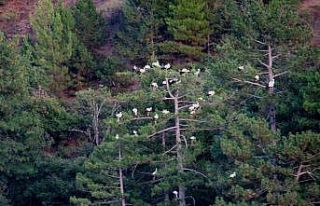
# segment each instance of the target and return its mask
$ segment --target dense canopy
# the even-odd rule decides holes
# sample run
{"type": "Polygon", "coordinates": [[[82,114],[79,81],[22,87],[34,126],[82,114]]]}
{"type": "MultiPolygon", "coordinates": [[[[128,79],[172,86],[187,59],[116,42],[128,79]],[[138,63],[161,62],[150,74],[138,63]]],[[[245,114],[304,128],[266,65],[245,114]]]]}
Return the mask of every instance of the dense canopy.
{"type": "MultiPolygon", "coordinates": [[[[118,9],[107,9],[112,3],[103,1],[79,0],[70,5],[62,1],[40,0],[30,17],[31,33],[10,38],[5,32],[0,32],[0,206],[91,206],[114,205],[201,206],[320,205],[320,46],[311,44],[312,32],[310,15],[299,10],[301,0],[124,0],[118,9]]],[[[7,0],[0,0],[0,7],[6,5],[7,0]]]]}

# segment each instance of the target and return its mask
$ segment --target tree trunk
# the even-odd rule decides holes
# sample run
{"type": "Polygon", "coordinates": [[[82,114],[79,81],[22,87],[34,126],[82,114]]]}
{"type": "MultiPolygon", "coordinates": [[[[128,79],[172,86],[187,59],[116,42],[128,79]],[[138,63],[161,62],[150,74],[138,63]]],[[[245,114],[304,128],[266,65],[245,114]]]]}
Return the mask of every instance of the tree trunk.
{"type": "MultiPolygon", "coordinates": [[[[120,186],[121,200],[121,204],[119,205],[123,206],[126,206],[126,203],[124,195],[124,178],[122,168],[119,168],[119,178],[120,186]]],[[[121,147],[119,144],[119,161],[121,161],[122,160],[121,147]]]]}
{"type": "Polygon", "coordinates": [[[99,137],[99,110],[98,105],[99,104],[95,103],[93,105],[94,108],[92,109],[94,110],[93,113],[93,120],[92,124],[94,135],[94,141],[96,145],[99,145],[100,144],[99,137]]]}
{"type": "MultiPolygon", "coordinates": [[[[274,94],[274,85],[270,87],[270,85],[268,85],[268,92],[269,96],[268,111],[269,123],[270,127],[273,132],[276,132],[276,108],[274,104],[271,100],[274,94]]],[[[273,60],[272,49],[270,45],[268,45],[268,68],[267,66],[268,72],[268,76],[269,82],[272,81],[274,81],[273,66],[273,60]]]]}
{"type": "MultiPolygon", "coordinates": [[[[175,130],[177,150],[177,169],[179,174],[182,174],[183,172],[183,153],[181,140],[180,121],[179,114],[179,110],[178,93],[177,93],[175,98],[174,99],[175,117],[175,124],[176,130],[175,130]]],[[[185,195],[186,189],[180,182],[179,185],[179,189],[178,194],[179,202],[179,206],[186,206],[185,195]]]]}
{"type": "MultiPolygon", "coordinates": [[[[166,151],[166,142],[165,135],[163,132],[162,137],[162,144],[164,152],[166,151]]],[[[170,201],[169,196],[169,194],[167,193],[165,193],[164,198],[165,199],[164,202],[165,200],[164,205],[167,206],[168,206],[170,201]]],[[[164,162],[164,166],[165,170],[167,168],[167,164],[165,163],[164,162]]]]}

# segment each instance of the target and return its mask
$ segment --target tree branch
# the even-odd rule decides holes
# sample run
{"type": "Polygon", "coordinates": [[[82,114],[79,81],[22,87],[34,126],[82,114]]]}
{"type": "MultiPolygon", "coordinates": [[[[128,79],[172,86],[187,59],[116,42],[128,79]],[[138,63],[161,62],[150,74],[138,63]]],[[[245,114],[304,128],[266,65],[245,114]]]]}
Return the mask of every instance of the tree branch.
{"type": "Polygon", "coordinates": [[[284,71],[286,72],[282,72],[273,76],[275,77],[273,78],[278,77],[284,75],[291,72],[287,71],[284,71]]]}
{"type": "Polygon", "coordinates": [[[186,147],[186,149],[188,149],[188,145],[186,137],[183,135],[180,136],[183,138],[183,139],[185,143],[186,147]]]}
{"type": "Polygon", "coordinates": [[[265,45],[267,44],[263,42],[258,40],[253,40],[256,42],[263,45],[265,45]]]}
{"type": "Polygon", "coordinates": [[[272,59],[275,59],[281,56],[281,54],[279,54],[275,56],[272,56],[272,59]]]}
{"type": "Polygon", "coordinates": [[[267,68],[269,68],[269,65],[266,64],[260,60],[257,61],[262,65],[267,68]]]}
{"type": "Polygon", "coordinates": [[[187,171],[192,172],[201,176],[205,178],[209,179],[209,177],[202,173],[193,169],[187,168],[183,168],[184,171],[187,171]]]}
{"type": "Polygon", "coordinates": [[[192,119],[179,119],[182,121],[187,121],[196,122],[203,123],[207,123],[207,121],[200,120],[192,119]]]}
{"type": "Polygon", "coordinates": [[[177,128],[175,127],[171,127],[164,129],[154,133],[153,134],[148,136],[148,138],[152,138],[153,136],[169,131],[174,130],[177,128]]]}
{"type": "Polygon", "coordinates": [[[177,109],[180,110],[191,107],[193,105],[184,105],[186,106],[182,106],[177,109]]]}
{"type": "Polygon", "coordinates": [[[243,80],[236,78],[231,78],[237,82],[241,82],[253,85],[258,86],[264,88],[265,88],[267,87],[263,85],[258,83],[252,82],[251,81],[243,80]]]}
{"type": "Polygon", "coordinates": [[[135,121],[146,120],[151,120],[154,118],[152,117],[137,117],[139,118],[135,118],[131,119],[131,121],[135,121]]]}
{"type": "Polygon", "coordinates": [[[174,146],[162,154],[164,155],[170,152],[175,148],[178,146],[176,145],[174,145],[174,146]]]}
{"type": "Polygon", "coordinates": [[[166,87],[169,94],[171,98],[175,99],[176,98],[172,93],[170,89],[169,84],[168,78],[166,78],[166,87]]]}

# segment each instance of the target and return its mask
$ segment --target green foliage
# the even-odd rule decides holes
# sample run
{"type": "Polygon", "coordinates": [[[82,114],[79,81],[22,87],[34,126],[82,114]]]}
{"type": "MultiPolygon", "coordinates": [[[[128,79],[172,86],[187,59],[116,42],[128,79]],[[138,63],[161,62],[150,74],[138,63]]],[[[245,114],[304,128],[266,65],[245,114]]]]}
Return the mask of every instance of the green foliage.
{"type": "Polygon", "coordinates": [[[9,42],[6,39],[3,33],[0,33],[0,78],[1,76],[0,85],[0,100],[4,101],[4,98],[10,98],[11,95],[23,95],[27,94],[28,83],[25,77],[27,73],[27,68],[24,67],[25,62],[23,58],[18,54],[19,50],[15,41],[9,42]]]}
{"type": "Polygon", "coordinates": [[[67,63],[68,68],[68,72],[72,78],[71,87],[72,87],[77,90],[81,90],[82,88],[86,87],[88,80],[90,80],[95,74],[96,63],[93,55],[88,50],[82,42],[76,39],[75,43],[76,43],[74,47],[73,53],[68,62],[67,63]]]}
{"type": "Polygon", "coordinates": [[[0,205],[38,206],[73,205],[85,206],[94,205],[217,205],[221,206],[292,205],[314,205],[320,201],[319,117],[320,111],[319,100],[319,49],[309,46],[310,29],[297,10],[298,0],[272,0],[268,1],[234,0],[197,1],[127,0],[116,24],[110,27],[116,34],[118,22],[120,27],[115,37],[115,56],[105,57],[99,56],[93,51],[106,39],[104,22],[91,0],[80,0],[72,9],[50,0],[41,0],[31,20],[35,38],[27,37],[20,42],[17,37],[9,40],[0,32],[0,205]],[[276,109],[278,130],[270,131],[268,113],[271,104],[276,109]],[[272,54],[272,70],[275,80],[274,91],[270,93],[269,59],[264,51],[270,47],[272,54]],[[59,95],[63,92],[77,91],[75,96],[59,98],[52,95],[52,91],[59,95]],[[158,63],[158,59],[178,63],[175,67],[158,63]],[[200,62],[206,53],[210,54],[205,62],[200,62]],[[126,67],[133,68],[134,72],[126,71],[126,67]]]}
{"type": "Polygon", "coordinates": [[[226,31],[236,36],[240,39],[247,38],[249,37],[252,40],[258,40],[269,43],[276,44],[288,44],[291,46],[300,42],[304,42],[310,38],[310,28],[305,24],[303,22],[296,9],[297,1],[293,0],[284,1],[278,0],[273,0],[266,3],[262,1],[250,1],[244,0],[239,2],[231,0],[223,1],[221,21],[224,25],[226,31]]]}
{"type": "MultiPolygon", "coordinates": [[[[119,184],[116,177],[111,183],[107,181],[113,176],[117,176],[116,169],[120,167],[125,171],[125,197],[127,201],[133,204],[144,204],[143,202],[151,203],[155,201],[154,198],[159,197],[158,203],[168,201],[164,199],[163,194],[169,194],[181,184],[188,188],[202,183],[205,175],[197,171],[198,168],[196,162],[196,157],[201,155],[203,146],[201,139],[188,139],[193,135],[197,136],[197,131],[203,129],[205,130],[211,126],[222,122],[217,119],[210,119],[218,116],[217,111],[209,108],[211,104],[220,105],[220,101],[219,97],[204,98],[204,94],[207,90],[203,87],[205,80],[205,75],[198,76],[192,73],[197,71],[195,69],[189,74],[180,74],[178,68],[174,68],[166,70],[153,66],[153,69],[148,70],[139,76],[141,84],[141,90],[128,94],[115,96],[115,101],[119,103],[121,107],[114,112],[112,116],[106,118],[104,122],[107,126],[107,133],[103,143],[96,149],[89,161],[91,166],[86,166],[86,171],[85,176],[80,175],[78,181],[81,184],[80,191],[83,186],[90,191],[90,195],[83,195],[72,199],[75,203],[86,205],[88,201],[94,204],[98,204],[104,201],[112,201],[116,199],[120,200],[119,191],[108,191],[110,185],[119,184]],[[164,133],[161,141],[162,130],[174,126],[173,121],[175,117],[172,113],[173,105],[172,101],[164,101],[163,98],[168,92],[166,86],[160,84],[167,78],[171,79],[176,78],[182,81],[170,86],[171,90],[184,97],[184,102],[196,103],[200,97],[208,102],[201,102],[202,109],[198,112],[198,116],[191,116],[187,106],[182,103],[178,103],[184,108],[179,115],[183,122],[189,125],[190,129],[183,129],[183,135],[185,143],[179,151],[183,159],[183,165],[186,171],[178,170],[177,165],[181,163],[176,154],[170,152],[175,149],[175,137],[172,132],[164,133]],[[159,173],[154,177],[150,174],[156,169],[159,173]],[[150,191],[148,194],[142,194],[141,188],[150,191]],[[120,150],[122,154],[122,160],[116,158],[120,150]],[[146,107],[152,107],[153,112],[147,112],[146,107]],[[169,114],[162,114],[161,110],[169,110],[169,114]],[[104,178],[100,178],[98,174],[107,174],[104,178]],[[132,113],[133,108],[137,109],[137,114],[132,113]],[[117,118],[113,117],[121,112],[121,116],[117,118]],[[157,83],[158,87],[151,86],[152,83],[157,83]],[[115,140],[116,136],[120,138],[115,140]],[[115,145],[121,144],[121,147],[115,145]],[[88,199],[82,199],[86,196],[88,199]],[[193,87],[197,84],[197,88],[193,87]],[[103,150],[104,154],[100,154],[103,150]],[[155,162],[150,164],[147,162],[155,162]]],[[[171,199],[173,205],[175,200],[171,199]]],[[[87,99],[95,99],[91,97],[87,99]]]]}
{"type": "Polygon", "coordinates": [[[35,51],[37,59],[37,63],[40,67],[45,69],[49,77],[53,91],[60,91],[65,88],[70,78],[68,74],[68,69],[65,65],[72,56],[75,40],[75,34],[73,33],[74,25],[74,20],[70,9],[65,8],[60,2],[56,7],[50,0],[43,0],[38,3],[35,13],[31,18],[32,28],[36,37],[35,51]]]}
{"type": "Polygon", "coordinates": [[[306,74],[304,75],[306,76],[305,78],[307,82],[306,88],[304,90],[304,96],[305,102],[304,100],[303,106],[306,110],[313,114],[320,114],[320,104],[318,100],[320,89],[319,91],[320,79],[320,72],[318,71],[313,71],[306,74]]]}
{"type": "Polygon", "coordinates": [[[318,131],[319,125],[319,119],[315,108],[306,106],[310,103],[314,104],[313,95],[309,91],[315,90],[313,94],[316,94],[317,80],[311,77],[316,76],[320,64],[319,57],[319,49],[306,45],[295,51],[287,61],[287,67],[291,72],[289,76],[284,81],[283,87],[285,92],[281,95],[282,97],[278,104],[279,112],[279,121],[281,121],[281,129],[284,134],[299,132],[309,130],[318,131]]]}
{"type": "Polygon", "coordinates": [[[126,58],[132,61],[144,62],[152,61],[156,61],[158,53],[157,44],[161,42],[166,33],[165,21],[164,20],[167,15],[168,11],[168,1],[158,0],[151,1],[143,0],[127,0],[124,5],[123,12],[122,22],[120,30],[116,35],[117,39],[116,43],[118,52],[121,56],[126,58]]]}
{"type": "Polygon", "coordinates": [[[319,165],[319,159],[316,155],[318,151],[317,147],[319,138],[317,134],[309,132],[290,136],[286,138],[280,139],[270,133],[263,122],[259,123],[255,120],[244,117],[238,116],[237,123],[232,123],[229,127],[223,134],[222,138],[213,144],[213,158],[215,159],[211,175],[217,191],[223,191],[224,199],[229,201],[228,204],[220,199],[216,200],[216,205],[228,205],[232,203],[247,205],[264,204],[280,204],[313,205],[310,203],[316,201],[318,197],[314,196],[318,189],[318,179],[313,177],[318,176],[318,170],[311,165],[319,165]],[[244,201],[241,203],[236,203],[240,200],[244,201]],[[305,184],[305,180],[311,182],[305,184]],[[246,137],[242,139],[243,134],[246,137]],[[223,160],[220,158],[228,158],[223,160]],[[233,125],[236,126],[233,130],[233,125]],[[219,146],[221,153],[219,152],[219,146]]]}
{"type": "Polygon", "coordinates": [[[91,50],[97,47],[98,46],[102,45],[106,38],[106,32],[105,23],[103,17],[98,13],[92,0],[79,0],[73,9],[73,14],[75,21],[75,26],[76,32],[78,37],[85,46],[91,50]]]}
{"type": "Polygon", "coordinates": [[[192,58],[197,58],[201,57],[201,52],[203,51],[204,47],[208,41],[209,29],[209,24],[208,17],[206,13],[206,1],[197,1],[179,0],[175,3],[170,5],[169,9],[170,9],[169,15],[165,22],[168,24],[168,29],[169,33],[173,36],[173,40],[180,49],[179,53],[185,54],[192,58]]]}
{"type": "MultiPolygon", "coordinates": [[[[136,142],[142,141],[135,137],[127,135],[121,135],[118,140],[111,136],[107,140],[97,147],[87,160],[84,165],[85,172],[77,174],[77,181],[79,189],[88,191],[87,198],[81,198],[71,197],[71,202],[77,205],[97,205],[109,202],[113,205],[117,205],[117,202],[120,201],[121,195],[119,185],[119,169],[128,169],[133,168],[134,165],[140,161],[143,161],[143,157],[139,155],[142,146],[137,147],[136,142]],[[119,154],[120,152],[123,158],[119,159],[119,154]]],[[[128,191],[135,185],[127,185],[128,191]]],[[[131,176],[127,176],[125,182],[127,183],[131,176]]]]}
{"type": "MultiPolygon", "coordinates": [[[[93,75],[93,69],[95,66],[94,58],[87,48],[91,46],[88,42],[92,42],[97,34],[92,31],[82,30],[77,27],[81,27],[79,22],[85,20],[87,13],[79,16],[77,14],[78,20],[72,14],[72,10],[66,7],[61,3],[54,4],[50,1],[44,0],[39,2],[35,13],[31,18],[32,27],[36,37],[34,48],[30,48],[27,41],[25,45],[25,52],[36,67],[33,69],[44,78],[47,77],[45,83],[49,85],[50,89],[57,94],[61,94],[62,91],[70,86],[76,89],[80,89],[85,86],[85,79],[93,75]],[[80,31],[84,32],[77,36],[75,31],[80,31]]],[[[94,28],[87,29],[91,30],[96,29],[97,25],[92,22],[91,24],[94,28]]],[[[84,2],[78,4],[80,8],[84,8],[82,4],[87,4],[84,2]]],[[[76,9],[75,13],[80,12],[76,9]]],[[[95,40],[100,42],[100,39],[95,40]]]]}
{"type": "MultiPolygon", "coordinates": [[[[123,70],[123,67],[120,62],[119,59],[111,56],[103,59],[104,60],[98,61],[96,68],[95,66],[95,74],[100,81],[101,83],[105,83],[109,84],[113,82],[112,81],[114,82],[114,76],[116,76],[116,73],[123,70]]],[[[125,81],[120,81],[123,82],[125,81]]]]}

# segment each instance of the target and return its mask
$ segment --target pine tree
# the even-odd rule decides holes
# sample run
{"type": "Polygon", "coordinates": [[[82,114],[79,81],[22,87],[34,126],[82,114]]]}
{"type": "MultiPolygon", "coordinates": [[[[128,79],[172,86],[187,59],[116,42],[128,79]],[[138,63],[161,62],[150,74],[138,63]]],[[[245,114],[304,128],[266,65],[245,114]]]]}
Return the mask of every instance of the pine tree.
{"type": "Polygon", "coordinates": [[[319,56],[320,49],[310,47],[310,45],[305,45],[296,51],[295,53],[288,62],[287,68],[291,71],[286,82],[283,86],[284,86],[281,100],[278,104],[278,113],[279,127],[282,133],[286,135],[293,133],[310,130],[318,132],[319,124],[319,115],[317,115],[317,105],[314,99],[317,94],[317,78],[318,73],[317,71],[320,65],[319,56]]]}
{"type": "Polygon", "coordinates": [[[319,176],[320,173],[319,168],[320,159],[318,154],[320,150],[317,146],[319,143],[319,133],[315,133],[308,131],[304,132],[293,135],[292,133],[286,139],[285,137],[275,152],[280,155],[279,164],[287,169],[288,169],[287,177],[290,181],[291,185],[291,190],[293,202],[298,205],[312,205],[320,201],[320,199],[318,195],[320,187],[319,176]],[[282,164],[285,162],[290,162],[289,165],[282,164]],[[308,145],[307,147],[304,145],[308,145]]]}
{"type": "Polygon", "coordinates": [[[84,189],[89,192],[75,197],[71,197],[71,202],[77,205],[98,205],[105,204],[118,205],[119,203],[124,206],[128,201],[137,203],[142,202],[132,198],[130,194],[137,183],[130,183],[134,172],[134,168],[140,163],[147,162],[146,157],[143,156],[143,142],[147,142],[142,138],[137,137],[128,129],[131,128],[127,125],[130,121],[123,121],[124,116],[129,119],[132,116],[128,113],[115,111],[119,109],[117,99],[113,98],[113,102],[104,95],[99,95],[99,93],[103,94],[103,89],[99,92],[90,90],[79,93],[81,102],[83,102],[90,107],[92,115],[92,122],[93,132],[97,146],[89,158],[85,163],[85,172],[77,174],[77,180],[80,191],[84,189]],[[112,112],[107,115],[103,115],[104,107],[109,107],[112,112]],[[105,129],[104,135],[99,133],[102,127],[105,129]]]}
{"type": "Polygon", "coordinates": [[[35,13],[31,18],[31,23],[36,39],[35,47],[34,51],[37,58],[36,64],[45,69],[50,80],[50,84],[53,91],[59,92],[65,88],[70,78],[66,64],[72,55],[75,41],[75,34],[73,33],[74,25],[74,21],[70,10],[66,8],[60,2],[58,5],[54,5],[51,0],[41,0],[38,4],[35,13]]]}
{"type": "Polygon", "coordinates": [[[265,4],[261,1],[244,1],[238,4],[233,1],[227,1],[223,18],[224,23],[230,26],[224,42],[216,49],[224,52],[219,54],[224,58],[216,58],[222,65],[216,63],[212,66],[217,69],[215,72],[220,72],[224,69],[224,75],[228,76],[233,81],[239,84],[234,87],[237,97],[248,98],[248,95],[243,95],[244,93],[250,94],[255,101],[250,102],[246,108],[250,109],[259,110],[268,118],[269,124],[273,131],[277,131],[277,104],[279,100],[277,94],[278,91],[286,89],[282,81],[288,80],[290,71],[286,69],[295,59],[291,52],[296,51],[298,47],[307,43],[310,31],[307,25],[303,24],[301,19],[298,14],[294,3],[275,0],[265,4]],[[308,31],[307,33],[302,31],[308,31]]]}
{"type": "Polygon", "coordinates": [[[109,90],[102,88],[98,90],[93,90],[91,89],[79,91],[77,94],[77,98],[79,106],[78,111],[79,111],[79,115],[83,116],[83,119],[89,119],[87,127],[91,129],[85,133],[88,133],[89,140],[93,142],[94,144],[98,145],[103,141],[101,133],[102,127],[101,121],[103,116],[107,116],[105,115],[107,109],[112,109],[112,103],[110,100],[111,96],[109,90]]]}
{"type": "Polygon", "coordinates": [[[26,53],[20,54],[20,48],[18,39],[10,41],[5,39],[3,33],[0,33],[0,40],[0,121],[0,205],[6,205],[9,201],[11,205],[20,205],[49,204],[52,202],[63,200],[73,189],[73,184],[70,180],[76,167],[68,165],[69,161],[59,161],[44,155],[46,148],[50,146],[68,130],[73,119],[64,109],[57,100],[48,96],[44,89],[32,87],[30,77],[34,74],[26,53]],[[61,165],[60,169],[56,166],[61,165]]]}
{"type": "MultiPolygon", "coordinates": [[[[5,140],[11,133],[13,129],[14,124],[11,124],[18,118],[15,118],[14,111],[17,106],[28,94],[28,83],[26,80],[27,69],[26,68],[22,57],[18,53],[18,49],[17,45],[15,41],[10,42],[7,40],[2,32],[0,32],[0,105],[0,142],[1,147],[0,170],[0,204],[9,205],[9,199],[8,188],[10,183],[8,183],[8,174],[12,172],[9,164],[8,163],[8,158],[13,162],[18,159],[18,156],[7,151],[9,148],[14,145],[9,144],[11,141],[9,142],[5,140]]],[[[24,121],[20,121],[21,123],[24,121]]],[[[15,149],[19,150],[18,148],[15,149]]]]}
{"type": "Polygon", "coordinates": [[[116,36],[116,40],[117,50],[120,55],[134,62],[151,62],[155,61],[159,59],[158,54],[158,48],[157,44],[161,42],[165,37],[166,33],[165,22],[164,20],[167,15],[168,3],[167,1],[155,0],[150,1],[142,0],[126,0],[123,10],[122,25],[119,31],[116,36]]]}
{"type": "Polygon", "coordinates": [[[73,14],[75,21],[75,26],[76,32],[78,37],[85,46],[91,51],[96,47],[100,45],[102,45],[106,38],[106,28],[104,20],[101,14],[98,13],[92,0],[79,0],[73,9],[73,14]]]}
{"type": "Polygon", "coordinates": [[[209,33],[209,26],[208,15],[206,11],[207,6],[206,1],[198,1],[178,0],[178,1],[170,5],[170,12],[166,22],[168,26],[168,30],[173,38],[171,42],[168,42],[163,45],[163,49],[177,55],[181,54],[186,55],[191,58],[198,59],[202,57],[204,49],[207,46],[209,33]]]}
{"type": "MultiPolygon", "coordinates": [[[[216,111],[211,105],[220,105],[220,98],[216,96],[214,91],[209,91],[209,97],[205,98],[204,77],[199,70],[185,68],[178,71],[170,69],[170,65],[162,66],[155,61],[151,69],[139,69],[143,89],[130,94],[120,95],[114,98],[119,105],[118,111],[103,121],[110,125],[105,141],[116,137],[125,142],[122,146],[124,159],[131,157],[131,163],[122,169],[126,171],[125,188],[130,188],[124,191],[127,203],[136,204],[143,202],[185,205],[193,200],[191,185],[201,185],[208,177],[199,169],[205,169],[196,165],[196,157],[202,153],[202,142],[195,136],[203,131],[216,131],[211,127],[222,124],[216,111]],[[140,187],[146,187],[151,193],[136,197],[136,193],[141,193],[140,187]],[[129,156],[126,147],[135,153],[129,156]],[[147,158],[143,162],[141,157],[147,158]],[[131,169],[135,165],[136,169],[131,169]],[[131,185],[132,181],[136,185],[131,185]]],[[[74,199],[73,201],[84,204],[92,203],[99,204],[99,199],[110,201],[109,193],[119,201],[122,199],[111,191],[98,197],[93,195],[99,194],[103,186],[97,186],[107,184],[107,179],[103,181],[96,179],[92,176],[78,179],[91,193],[91,197],[86,199],[74,199]]],[[[110,140],[107,142],[102,142],[100,147],[109,147],[108,151],[113,153],[112,160],[104,160],[106,167],[117,171],[113,165],[120,160],[114,158],[119,151],[110,140]]],[[[121,185],[116,178],[114,184],[121,185]]],[[[99,173],[102,169],[98,169],[95,173],[99,173]]],[[[100,156],[98,161],[103,161],[100,156]]],[[[87,168],[89,172],[93,169],[87,168]]]]}

